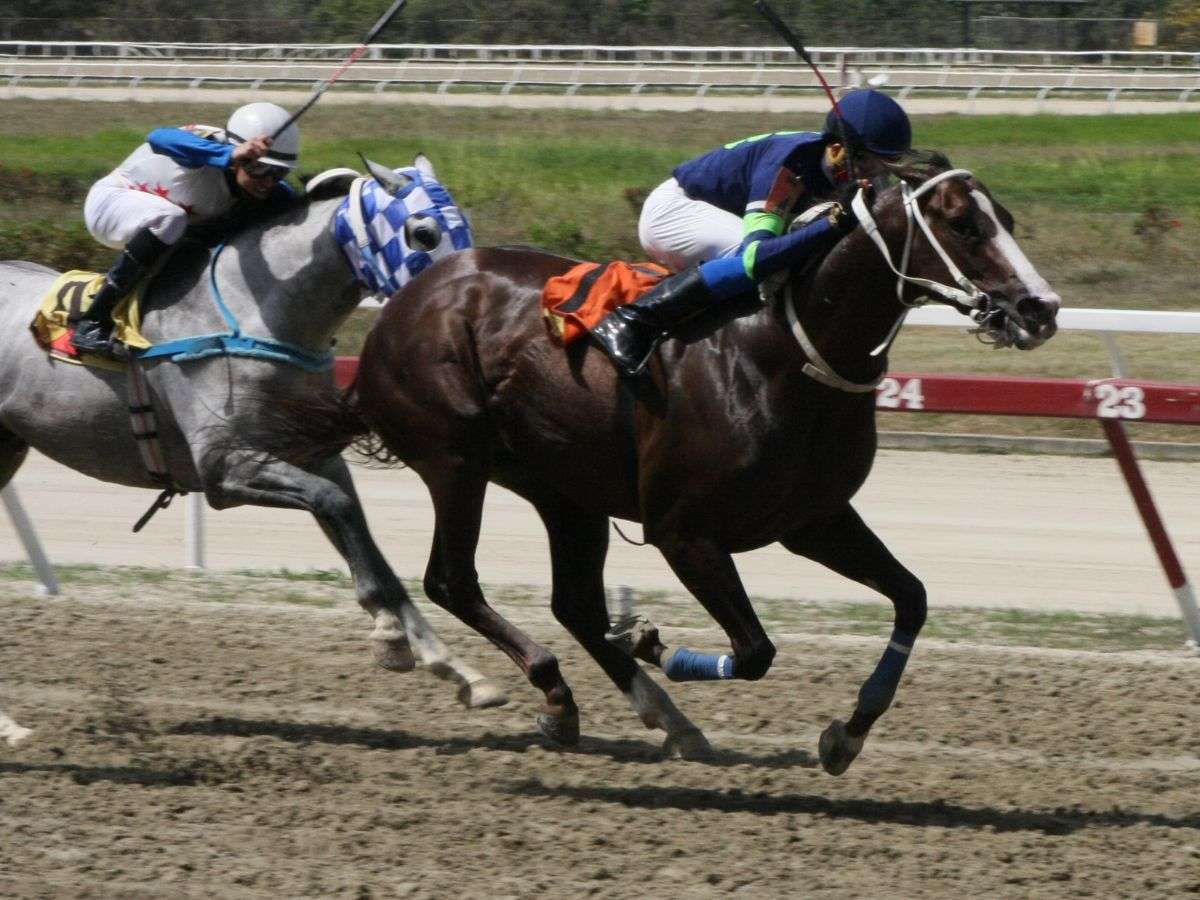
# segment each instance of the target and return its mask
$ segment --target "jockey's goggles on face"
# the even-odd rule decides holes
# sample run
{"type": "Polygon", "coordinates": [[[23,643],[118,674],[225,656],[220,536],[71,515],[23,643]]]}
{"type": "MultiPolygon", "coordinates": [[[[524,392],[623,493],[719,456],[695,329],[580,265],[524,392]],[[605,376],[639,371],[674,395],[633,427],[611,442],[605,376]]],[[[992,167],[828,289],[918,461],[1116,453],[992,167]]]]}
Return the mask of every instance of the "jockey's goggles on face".
{"type": "Polygon", "coordinates": [[[253,178],[270,178],[274,180],[281,180],[289,175],[290,169],[286,167],[260,161],[254,161],[244,165],[243,168],[248,175],[253,178]]]}

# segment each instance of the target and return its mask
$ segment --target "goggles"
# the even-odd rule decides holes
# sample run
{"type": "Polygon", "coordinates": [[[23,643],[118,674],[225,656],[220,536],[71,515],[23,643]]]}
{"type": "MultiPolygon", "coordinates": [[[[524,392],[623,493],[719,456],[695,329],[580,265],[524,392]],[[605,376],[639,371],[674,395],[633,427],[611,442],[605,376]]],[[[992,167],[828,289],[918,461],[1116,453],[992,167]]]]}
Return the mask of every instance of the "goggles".
{"type": "Polygon", "coordinates": [[[243,169],[251,178],[270,178],[277,181],[286,178],[290,172],[290,168],[259,160],[244,164],[243,169]]]}

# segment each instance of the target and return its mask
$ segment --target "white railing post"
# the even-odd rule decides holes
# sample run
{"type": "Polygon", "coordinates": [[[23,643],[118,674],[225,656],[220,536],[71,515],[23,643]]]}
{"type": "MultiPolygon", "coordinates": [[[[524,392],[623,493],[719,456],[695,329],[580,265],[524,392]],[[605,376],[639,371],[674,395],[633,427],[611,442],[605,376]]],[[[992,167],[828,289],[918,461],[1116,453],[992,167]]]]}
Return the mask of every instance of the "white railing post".
{"type": "Polygon", "coordinates": [[[185,565],[186,569],[204,569],[206,565],[205,558],[205,526],[204,495],[200,491],[186,494],[185,503],[185,550],[186,554],[185,565]]]}
{"type": "Polygon", "coordinates": [[[59,594],[59,586],[52,567],[40,543],[31,521],[19,499],[14,486],[10,483],[0,490],[0,496],[16,531],[24,547],[28,558],[41,584],[41,591],[44,595],[53,596],[59,594]]]}

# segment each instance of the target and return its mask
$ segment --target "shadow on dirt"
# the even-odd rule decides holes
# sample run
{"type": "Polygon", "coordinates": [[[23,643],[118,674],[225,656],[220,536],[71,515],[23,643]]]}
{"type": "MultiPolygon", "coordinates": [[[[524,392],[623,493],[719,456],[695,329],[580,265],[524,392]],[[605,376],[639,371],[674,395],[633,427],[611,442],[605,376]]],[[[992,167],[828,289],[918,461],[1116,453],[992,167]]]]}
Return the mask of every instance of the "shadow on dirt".
{"type": "Polygon", "coordinates": [[[746,793],[736,789],[725,790],[682,787],[649,787],[627,788],[599,786],[550,786],[535,778],[496,788],[517,796],[611,803],[636,808],[698,810],[766,815],[803,814],[874,823],[888,823],[913,826],[1013,832],[1032,831],[1048,835],[1068,835],[1083,829],[1102,827],[1123,828],[1136,825],[1200,830],[1200,814],[1177,818],[1159,814],[1120,810],[1102,811],[1067,809],[1048,811],[965,807],[943,801],[859,800],[838,800],[815,795],[746,793]]]}
{"type": "MultiPolygon", "coordinates": [[[[558,748],[537,732],[495,734],[490,732],[470,737],[427,737],[399,730],[273,720],[250,720],[232,717],[215,717],[179,723],[166,730],[166,734],[248,737],[267,736],[294,743],[351,744],[373,749],[405,750],[426,747],[444,755],[457,755],[476,750],[486,750],[521,753],[533,748],[553,748],[562,752],[607,757],[622,763],[662,763],[665,755],[658,745],[638,740],[583,737],[576,748],[558,748]]],[[[735,751],[718,751],[710,758],[696,761],[703,764],[724,767],[742,765],[770,768],[815,767],[818,763],[813,754],[800,750],[788,750],[773,753],[751,754],[735,751]]]]}

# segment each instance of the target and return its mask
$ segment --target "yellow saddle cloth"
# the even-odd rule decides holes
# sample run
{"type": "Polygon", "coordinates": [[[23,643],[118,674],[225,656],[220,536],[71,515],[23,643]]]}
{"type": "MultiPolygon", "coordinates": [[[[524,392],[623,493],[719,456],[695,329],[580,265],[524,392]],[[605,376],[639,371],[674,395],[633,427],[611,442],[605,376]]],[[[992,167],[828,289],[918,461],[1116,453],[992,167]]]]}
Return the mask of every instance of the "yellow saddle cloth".
{"type": "MultiPolygon", "coordinates": [[[[73,270],[64,273],[52,284],[34,317],[31,328],[39,344],[45,348],[51,357],[71,363],[113,370],[124,370],[125,363],[94,354],[82,354],[73,347],[71,341],[78,318],[90,307],[95,294],[103,283],[105,275],[87,271],[73,270]]],[[[144,281],[118,304],[114,311],[114,337],[130,348],[144,349],[152,344],[140,332],[140,303],[144,281]]]]}

